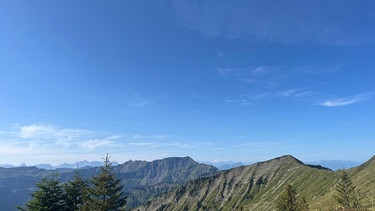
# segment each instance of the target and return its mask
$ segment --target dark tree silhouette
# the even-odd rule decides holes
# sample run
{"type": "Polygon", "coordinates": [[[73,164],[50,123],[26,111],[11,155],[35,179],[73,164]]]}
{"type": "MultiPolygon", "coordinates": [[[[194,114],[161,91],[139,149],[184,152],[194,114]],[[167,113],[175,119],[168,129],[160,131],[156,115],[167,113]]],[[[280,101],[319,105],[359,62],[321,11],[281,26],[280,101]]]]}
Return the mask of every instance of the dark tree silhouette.
{"type": "Polygon", "coordinates": [[[337,195],[333,196],[337,203],[345,210],[361,210],[362,207],[361,202],[361,198],[359,190],[352,184],[352,181],[348,174],[346,170],[343,170],[343,172],[339,181],[336,186],[337,195]]]}
{"type": "Polygon", "coordinates": [[[68,181],[64,184],[64,185],[66,206],[68,208],[70,208],[70,210],[80,210],[80,208],[83,204],[85,198],[87,198],[88,186],[89,185],[87,180],[83,179],[81,175],[77,172],[75,172],[73,179],[74,180],[68,181]]]}
{"type": "Polygon", "coordinates": [[[115,175],[112,170],[112,163],[108,154],[104,159],[104,166],[100,167],[100,173],[97,175],[92,177],[91,182],[91,187],[89,187],[87,197],[82,208],[84,210],[108,211],[111,210],[123,210],[126,203],[126,197],[124,197],[122,191],[123,185],[121,184],[121,180],[117,179],[115,175]]]}
{"type": "Polygon", "coordinates": [[[63,193],[63,190],[58,178],[58,174],[54,174],[51,178],[43,178],[40,182],[36,182],[37,190],[31,194],[32,199],[27,202],[24,207],[16,207],[21,210],[36,211],[62,210],[66,210],[66,206],[63,193]]]}
{"type": "Polygon", "coordinates": [[[98,211],[125,210],[126,197],[124,197],[122,192],[123,186],[120,179],[117,179],[112,170],[112,163],[109,159],[111,158],[107,155],[104,159],[104,166],[100,167],[100,172],[88,181],[84,179],[76,172],[73,179],[64,183],[60,183],[58,174],[54,174],[51,178],[44,178],[39,182],[36,183],[37,190],[31,194],[32,199],[27,202],[24,207],[17,206],[17,208],[24,211],[73,211],[77,210],[98,211]]]}
{"type": "Polygon", "coordinates": [[[302,200],[297,199],[297,194],[294,188],[289,184],[286,188],[284,192],[280,195],[276,203],[276,210],[279,211],[304,211],[309,210],[309,207],[305,198],[300,199],[302,200]]]}

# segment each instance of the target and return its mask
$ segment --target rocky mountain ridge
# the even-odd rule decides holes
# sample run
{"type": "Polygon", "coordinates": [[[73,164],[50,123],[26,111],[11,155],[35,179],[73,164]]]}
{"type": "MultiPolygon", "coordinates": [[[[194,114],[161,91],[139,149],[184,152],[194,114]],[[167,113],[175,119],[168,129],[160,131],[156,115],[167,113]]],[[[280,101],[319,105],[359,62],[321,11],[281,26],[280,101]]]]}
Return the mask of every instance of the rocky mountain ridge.
{"type": "MultiPolygon", "coordinates": [[[[292,156],[288,155],[257,163],[247,166],[239,167],[224,171],[210,177],[197,179],[186,184],[169,193],[147,203],[143,206],[133,209],[138,211],[149,210],[256,210],[263,211],[275,210],[275,200],[284,189],[286,185],[290,184],[294,186],[299,194],[305,197],[310,205],[310,210],[323,210],[334,209],[337,205],[332,196],[335,192],[335,185],[338,181],[341,175],[341,170],[333,171],[327,168],[317,165],[311,165],[305,164],[292,156]]],[[[367,206],[371,206],[366,202],[373,200],[371,192],[375,187],[375,156],[365,163],[357,167],[348,170],[353,182],[361,191],[367,206]]]]}

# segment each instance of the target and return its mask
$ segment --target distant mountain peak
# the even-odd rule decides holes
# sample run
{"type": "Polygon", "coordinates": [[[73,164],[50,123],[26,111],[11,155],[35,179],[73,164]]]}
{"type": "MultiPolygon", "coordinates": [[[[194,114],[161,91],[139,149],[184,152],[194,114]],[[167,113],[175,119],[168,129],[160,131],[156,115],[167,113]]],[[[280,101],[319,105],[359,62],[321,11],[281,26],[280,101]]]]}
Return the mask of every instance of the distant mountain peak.
{"type": "Polygon", "coordinates": [[[291,155],[282,155],[282,156],[274,158],[274,159],[283,160],[292,160],[297,162],[301,164],[303,164],[303,162],[291,155]]]}
{"type": "Polygon", "coordinates": [[[331,169],[318,164],[307,164],[298,159],[291,155],[285,155],[278,158],[274,158],[276,159],[279,159],[291,162],[295,162],[296,164],[306,166],[312,168],[323,170],[333,171],[331,169]]]}
{"type": "Polygon", "coordinates": [[[256,165],[268,165],[272,163],[282,164],[287,163],[293,164],[304,165],[304,163],[291,155],[284,155],[265,161],[256,163],[256,165]]]}
{"type": "MultiPolygon", "coordinates": [[[[59,165],[54,166],[50,164],[41,164],[31,165],[38,168],[47,170],[64,169],[77,169],[89,167],[96,167],[104,165],[102,161],[92,161],[82,160],[84,161],[80,161],[73,163],[66,163],[66,162],[59,165]]],[[[118,163],[114,161],[113,164],[114,166],[118,165],[118,163]]],[[[20,165],[26,167],[28,166],[24,163],[20,165]]],[[[14,167],[13,165],[12,167],[14,167]]]]}

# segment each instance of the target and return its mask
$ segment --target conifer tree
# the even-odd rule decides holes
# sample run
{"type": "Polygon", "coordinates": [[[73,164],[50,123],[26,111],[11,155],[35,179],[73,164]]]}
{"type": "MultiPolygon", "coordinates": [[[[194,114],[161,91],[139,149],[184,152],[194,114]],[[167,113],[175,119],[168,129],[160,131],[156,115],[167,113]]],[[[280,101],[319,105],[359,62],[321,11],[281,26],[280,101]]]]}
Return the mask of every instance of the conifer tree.
{"type": "Polygon", "coordinates": [[[75,172],[73,179],[74,180],[68,181],[64,184],[65,197],[66,207],[70,210],[80,210],[80,208],[83,204],[83,200],[86,198],[88,187],[88,181],[81,176],[78,172],[75,172]]]}
{"type": "Polygon", "coordinates": [[[305,198],[300,199],[302,200],[297,199],[297,194],[294,188],[289,184],[286,188],[284,192],[280,195],[276,203],[276,210],[279,211],[305,211],[309,210],[309,207],[305,198]]]}
{"type": "Polygon", "coordinates": [[[343,172],[340,180],[336,186],[337,195],[333,196],[337,203],[345,210],[361,210],[361,198],[359,190],[352,184],[352,181],[348,174],[346,170],[343,170],[343,172]]]}
{"type": "Polygon", "coordinates": [[[298,202],[298,206],[299,210],[303,211],[307,211],[309,210],[309,206],[305,197],[302,197],[298,202]]]}
{"type": "Polygon", "coordinates": [[[58,174],[54,174],[51,178],[44,178],[39,182],[35,183],[38,189],[30,195],[33,197],[25,204],[25,208],[21,207],[16,207],[21,210],[34,211],[39,211],[62,210],[66,210],[65,202],[63,194],[63,190],[60,183],[58,178],[58,174]]]}
{"type": "Polygon", "coordinates": [[[100,211],[123,210],[126,203],[126,197],[123,196],[122,191],[123,186],[120,179],[117,179],[115,175],[112,171],[112,163],[108,154],[104,159],[104,166],[100,167],[100,171],[99,174],[92,177],[89,182],[81,177],[76,171],[73,180],[63,183],[59,183],[58,174],[54,174],[51,178],[44,178],[39,182],[36,183],[37,190],[31,194],[32,199],[27,202],[24,207],[17,206],[18,209],[25,211],[73,211],[77,210],[100,211]]]}
{"type": "Polygon", "coordinates": [[[106,211],[113,210],[123,210],[126,203],[126,197],[123,196],[122,191],[123,185],[121,184],[121,180],[116,178],[116,177],[112,171],[112,163],[109,159],[111,158],[107,155],[104,159],[104,166],[100,167],[100,171],[98,175],[91,177],[91,187],[89,187],[88,192],[87,198],[85,199],[84,204],[82,208],[84,210],[106,211]]]}

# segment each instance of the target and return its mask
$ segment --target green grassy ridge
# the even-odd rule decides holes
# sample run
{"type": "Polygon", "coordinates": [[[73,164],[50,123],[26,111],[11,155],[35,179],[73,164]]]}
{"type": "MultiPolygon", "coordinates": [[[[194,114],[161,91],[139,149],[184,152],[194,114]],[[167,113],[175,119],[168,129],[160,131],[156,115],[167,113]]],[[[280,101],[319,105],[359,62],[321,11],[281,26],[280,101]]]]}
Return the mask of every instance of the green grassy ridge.
{"type": "Polygon", "coordinates": [[[360,192],[363,198],[363,202],[366,203],[368,208],[372,208],[372,210],[375,210],[375,156],[373,156],[373,157],[362,165],[359,166],[348,170],[349,174],[353,179],[353,184],[356,185],[360,192]]]}
{"type": "MultiPolygon", "coordinates": [[[[287,184],[291,184],[297,191],[299,197],[304,196],[309,204],[311,210],[327,210],[337,206],[332,196],[335,194],[335,185],[339,181],[342,171],[332,171],[328,169],[317,166],[306,165],[297,159],[291,156],[283,156],[277,158],[247,166],[223,171],[214,176],[198,179],[181,186],[174,191],[155,200],[143,206],[135,209],[140,211],[146,210],[239,210],[242,208],[245,210],[275,210],[275,201],[287,184]]],[[[355,185],[360,189],[364,197],[363,201],[369,205],[366,201],[371,201],[375,193],[373,190],[375,186],[375,157],[358,167],[350,169],[349,172],[355,185]]]]}

